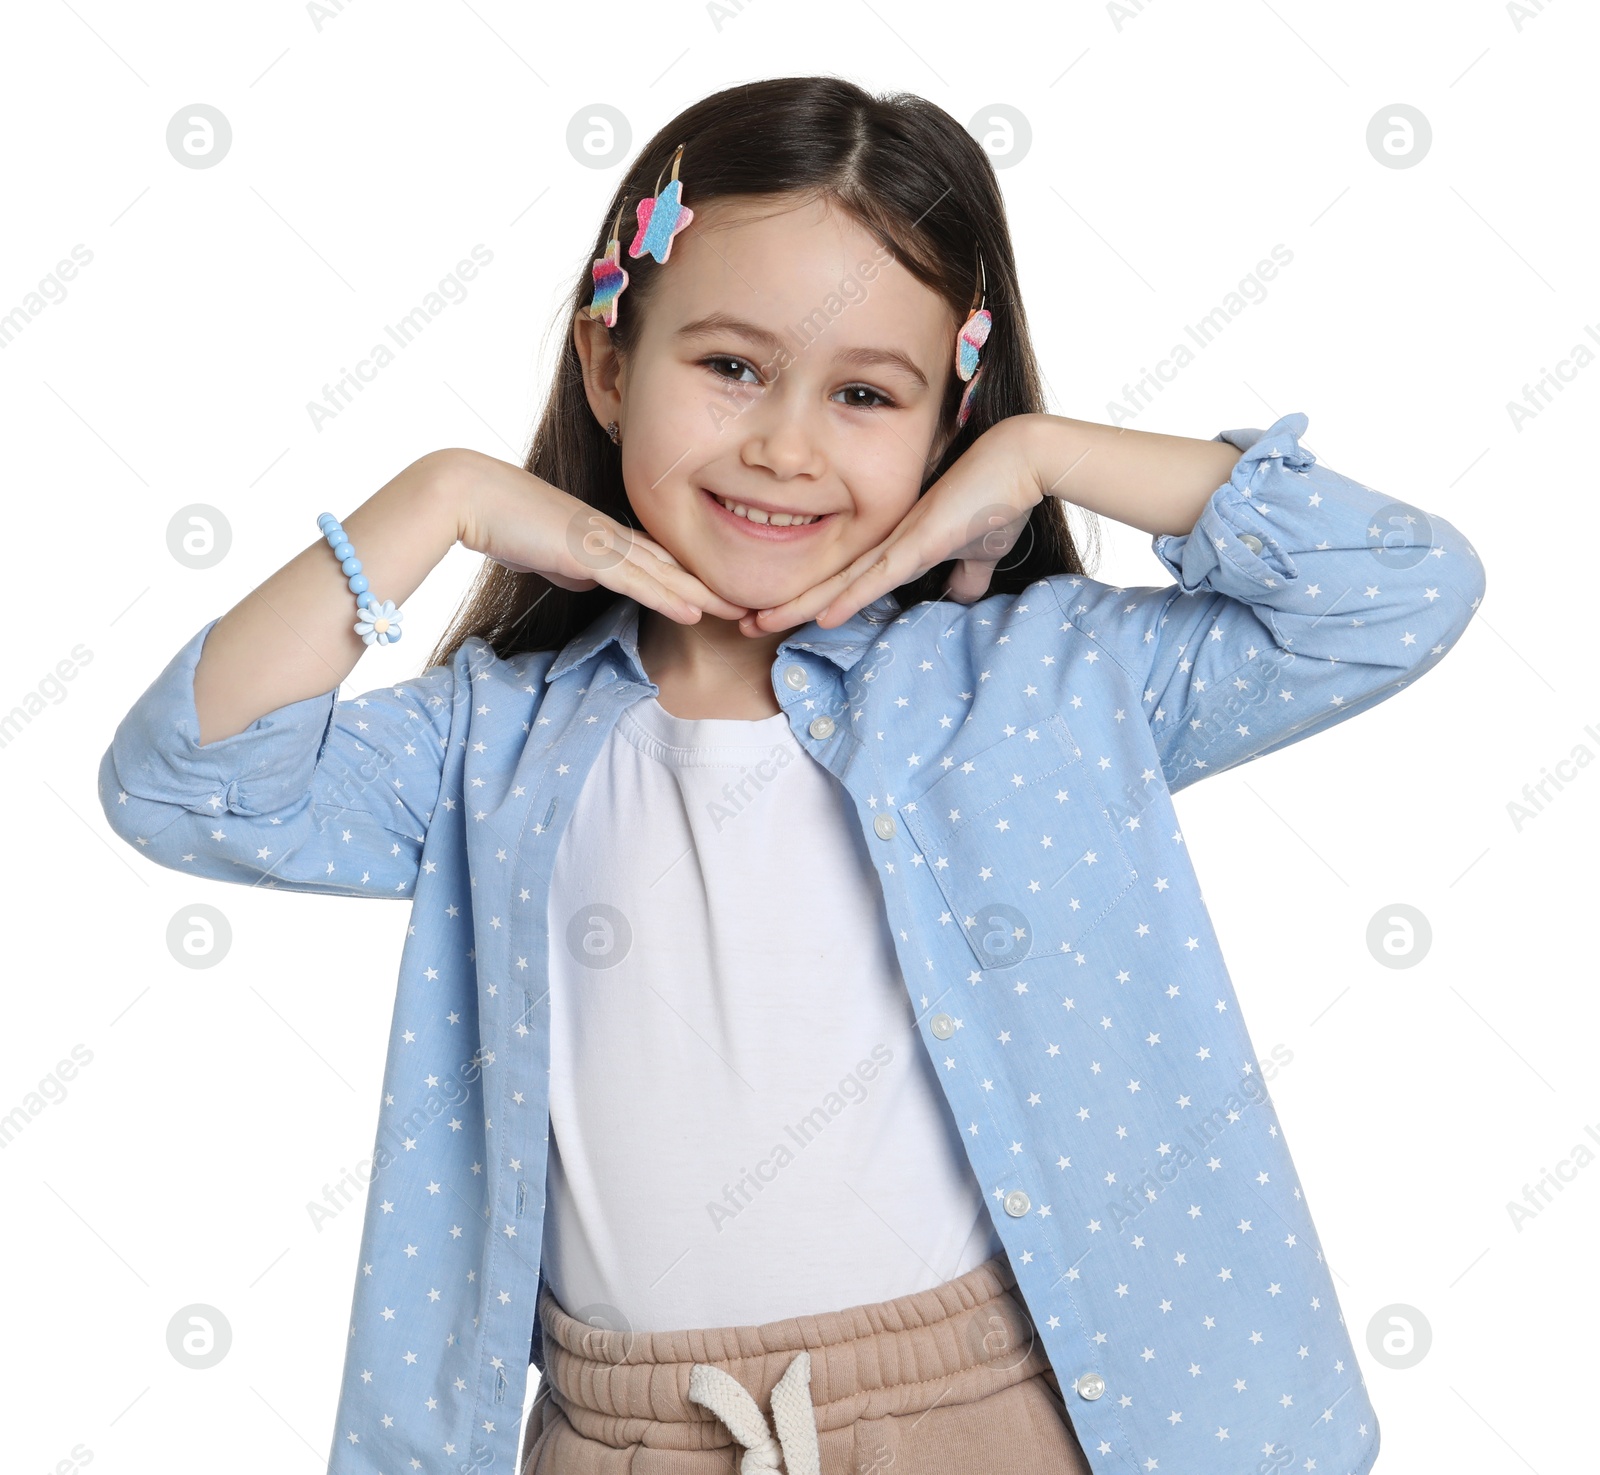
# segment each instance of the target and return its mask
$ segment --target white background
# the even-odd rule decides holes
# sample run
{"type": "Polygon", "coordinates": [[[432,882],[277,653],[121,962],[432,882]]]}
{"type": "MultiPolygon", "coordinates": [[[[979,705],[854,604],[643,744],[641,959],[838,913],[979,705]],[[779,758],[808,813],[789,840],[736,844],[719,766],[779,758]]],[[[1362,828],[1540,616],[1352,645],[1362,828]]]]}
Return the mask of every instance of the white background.
{"type": "MultiPolygon", "coordinates": [[[[520,462],[555,341],[549,330],[621,168],[586,168],[566,148],[568,120],[597,101],[626,113],[636,146],[689,101],[746,78],[814,71],[927,95],[966,123],[1001,102],[1029,119],[1032,147],[1002,172],[1028,310],[1056,412],[1093,419],[1280,242],[1294,262],[1133,424],[1196,437],[1305,410],[1309,445],[1328,465],[1449,519],[1473,541],[1489,572],[1484,607],[1440,669],[1356,721],[1184,792],[1177,804],[1259,1055],[1293,1052],[1272,1086],[1384,1432],[1380,1471],[1493,1472],[1593,1469],[1598,1162],[1518,1231],[1505,1205],[1600,1126],[1594,1066],[1593,843],[1600,774],[1589,766],[1518,833],[1506,805],[1579,744],[1600,755],[1588,584],[1598,363],[1518,430],[1505,406],[1600,323],[1593,208],[1595,12],[1565,0],[1517,22],[1502,3],[1128,0],[1120,24],[1102,3],[992,4],[940,11],[912,0],[729,0],[720,25],[694,0],[535,9],[494,0],[351,4],[318,27],[302,5],[39,3],[7,14],[0,315],[81,243],[94,260],[0,351],[8,528],[0,713],[23,701],[79,643],[93,660],[0,750],[10,1004],[0,1042],[0,1115],[21,1104],[76,1044],[94,1060],[4,1147],[6,1470],[46,1471],[77,1458],[136,1473],[318,1471],[331,1441],[361,1225],[359,1200],[318,1233],[305,1204],[369,1152],[406,909],[192,882],[151,865],[109,833],[94,792],[114,724],[183,642],[317,537],[316,513],[346,514],[420,453],[459,444],[520,462]],[[337,420],[314,429],[306,405],[479,242],[494,262],[337,420]],[[168,918],[198,899],[226,910],[234,949],[214,971],[181,968],[165,948],[168,918]],[[167,552],[168,520],[195,501],[226,513],[233,551],[212,570],[190,571],[167,552]],[[168,1320],[194,1301],[224,1312],[234,1344],[217,1368],[191,1371],[167,1352],[168,1320]],[[234,143],[215,168],[180,168],[164,142],[170,118],[200,101],[227,115],[234,143]],[[1423,111],[1434,143],[1414,168],[1383,168],[1366,147],[1368,119],[1396,101],[1423,111]],[[1422,909],[1434,943],[1414,968],[1381,967],[1365,943],[1370,918],[1395,901],[1422,909]],[[1419,1365],[1397,1372],[1367,1350],[1373,1314],[1399,1302],[1425,1315],[1434,1343],[1419,1365]]],[[[415,673],[478,562],[459,546],[407,606],[406,642],[362,658],[347,695],[415,673]]],[[[1144,534],[1107,520],[1096,576],[1110,583],[1165,584],[1144,534]]]]}

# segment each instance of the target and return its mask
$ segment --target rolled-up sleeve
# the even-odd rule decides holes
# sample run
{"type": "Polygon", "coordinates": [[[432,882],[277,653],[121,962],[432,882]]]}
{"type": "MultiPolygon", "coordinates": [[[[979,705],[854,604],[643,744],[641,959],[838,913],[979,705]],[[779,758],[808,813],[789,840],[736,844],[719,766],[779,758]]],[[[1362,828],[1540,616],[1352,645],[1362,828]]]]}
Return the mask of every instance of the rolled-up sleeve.
{"type": "Polygon", "coordinates": [[[98,793],[111,829],[158,865],[227,882],[342,895],[410,897],[441,782],[456,707],[457,673],[453,664],[431,667],[417,678],[340,702],[335,691],[281,706],[234,734],[201,747],[192,680],[213,618],[187,641],[121,720],[99,765],[98,793]]]}
{"type": "Polygon", "coordinates": [[[1468,625],[1486,589],[1483,566],[1469,541],[1446,520],[1322,466],[1300,442],[1308,418],[1299,413],[1283,416],[1267,430],[1229,430],[1216,436],[1244,450],[1228,479],[1210,496],[1190,533],[1155,535],[1151,549],[1177,579],[1168,587],[1117,589],[1078,578],[1052,581],[1070,623],[1092,635],[1136,684],[1171,791],[1284,747],[1369,709],[1437,665],[1468,625]]]}

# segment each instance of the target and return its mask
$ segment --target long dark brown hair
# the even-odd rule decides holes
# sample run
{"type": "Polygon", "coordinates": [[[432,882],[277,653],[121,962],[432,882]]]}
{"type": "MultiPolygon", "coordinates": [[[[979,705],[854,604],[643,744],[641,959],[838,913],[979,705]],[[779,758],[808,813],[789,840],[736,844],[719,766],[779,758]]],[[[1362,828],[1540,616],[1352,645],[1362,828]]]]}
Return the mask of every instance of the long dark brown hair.
{"type": "MultiPolygon", "coordinates": [[[[620,453],[590,411],[570,324],[592,295],[591,261],[603,254],[613,220],[622,210],[624,242],[637,201],[650,194],[680,143],[685,201],[696,208],[720,199],[794,194],[835,204],[875,236],[915,278],[939,294],[962,323],[977,295],[980,254],[992,324],[969,417],[922,485],[925,491],[984,431],[1009,416],[1044,410],[1044,397],[1020,295],[1002,195],[987,152],[950,114],[922,97],[898,92],[878,97],[843,79],[817,76],[772,79],[728,88],[692,105],[665,125],[637,155],[619,184],[580,262],[560,321],[567,337],[524,468],[631,528],[638,526],[625,492],[620,453]]],[[[481,637],[502,659],[521,651],[559,650],[621,596],[604,586],[575,593],[536,574],[513,572],[487,558],[429,662],[447,664],[468,637],[481,637]]],[[[1085,572],[1058,497],[1046,496],[996,569],[988,593],[1013,593],[1050,574],[1085,572]]],[[[662,268],[649,254],[625,261],[631,278],[610,340],[624,359],[637,342],[642,316],[662,268]]],[[[899,608],[939,597],[953,565],[946,561],[894,591],[899,608]]],[[[940,424],[953,430],[963,384],[954,374],[953,360],[940,424]]]]}

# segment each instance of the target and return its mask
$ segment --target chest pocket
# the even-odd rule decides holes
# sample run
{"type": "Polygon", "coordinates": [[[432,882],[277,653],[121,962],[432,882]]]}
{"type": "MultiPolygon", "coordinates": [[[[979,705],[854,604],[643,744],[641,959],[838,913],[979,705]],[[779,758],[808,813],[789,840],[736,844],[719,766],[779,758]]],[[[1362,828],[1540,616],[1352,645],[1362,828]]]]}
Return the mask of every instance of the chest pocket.
{"type": "Polygon", "coordinates": [[[1055,714],[956,764],[920,797],[899,811],[980,966],[1003,969],[1032,958],[1072,951],[1130,891],[1138,874],[1063,718],[1055,714]]]}

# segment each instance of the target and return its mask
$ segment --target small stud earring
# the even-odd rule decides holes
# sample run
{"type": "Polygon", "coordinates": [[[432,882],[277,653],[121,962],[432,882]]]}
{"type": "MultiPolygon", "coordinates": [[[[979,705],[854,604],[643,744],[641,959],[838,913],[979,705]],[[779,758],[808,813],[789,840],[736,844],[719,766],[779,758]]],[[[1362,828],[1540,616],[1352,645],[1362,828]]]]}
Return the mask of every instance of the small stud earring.
{"type": "Polygon", "coordinates": [[[620,446],[620,428],[618,422],[613,419],[606,425],[605,430],[613,443],[620,446]]]}

